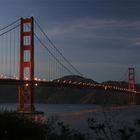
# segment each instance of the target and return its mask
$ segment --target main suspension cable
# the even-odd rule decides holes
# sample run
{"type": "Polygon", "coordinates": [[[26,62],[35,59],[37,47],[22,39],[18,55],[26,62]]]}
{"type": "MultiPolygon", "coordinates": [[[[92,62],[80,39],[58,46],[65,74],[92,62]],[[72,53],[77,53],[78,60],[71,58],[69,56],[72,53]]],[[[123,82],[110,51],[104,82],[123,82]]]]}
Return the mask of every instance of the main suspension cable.
{"type": "Polygon", "coordinates": [[[54,44],[48,36],[43,30],[36,20],[35,21],[36,24],[40,30],[48,40],[50,43],[55,49],[62,57],[76,72],[80,75],[82,76],[83,74],[78,70],[70,63],[68,59],[66,59],[66,58],[54,44]]]}
{"type": "Polygon", "coordinates": [[[0,29],[0,32],[9,27],[13,25],[19,21],[21,19],[18,19],[8,25],[0,29]]]}
{"type": "Polygon", "coordinates": [[[74,74],[71,70],[70,70],[58,60],[55,56],[48,48],[39,38],[34,32],[34,34],[35,36],[40,43],[50,54],[62,67],[66,69],[69,73],[74,74]]]}
{"type": "Polygon", "coordinates": [[[9,32],[19,27],[20,24],[19,24],[14,27],[0,34],[0,37],[9,32]]]}

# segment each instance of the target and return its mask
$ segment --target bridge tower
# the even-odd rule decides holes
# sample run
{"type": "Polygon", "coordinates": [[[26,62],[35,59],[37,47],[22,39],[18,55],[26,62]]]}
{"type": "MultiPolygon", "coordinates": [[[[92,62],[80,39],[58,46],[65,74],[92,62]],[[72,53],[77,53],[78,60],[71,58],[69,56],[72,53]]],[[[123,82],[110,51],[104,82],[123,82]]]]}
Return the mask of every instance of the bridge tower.
{"type": "Polygon", "coordinates": [[[34,110],[33,94],[34,90],[34,85],[30,83],[33,83],[28,81],[29,80],[30,81],[34,80],[34,21],[33,17],[30,18],[24,18],[26,19],[21,18],[20,23],[20,63],[19,76],[20,80],[27,80],[27,83],[24,86],[23,84],[19,85],[18,90],[18,111],[21,112],[33,112],[34,110]],[[28,73],[28,80],[26,78],[25,78],[27,71],[28,73]],[[29,57],[28,58],[28,59],[25,57],[27,53],[29,57]]]}
{"type": "Polygon", "coordinates": [[[134,67],[130,67],[128,70],[128,90],[132,92],[132,93],[129,94],[129,104],[135,104],[135,68],[134,67]]]}

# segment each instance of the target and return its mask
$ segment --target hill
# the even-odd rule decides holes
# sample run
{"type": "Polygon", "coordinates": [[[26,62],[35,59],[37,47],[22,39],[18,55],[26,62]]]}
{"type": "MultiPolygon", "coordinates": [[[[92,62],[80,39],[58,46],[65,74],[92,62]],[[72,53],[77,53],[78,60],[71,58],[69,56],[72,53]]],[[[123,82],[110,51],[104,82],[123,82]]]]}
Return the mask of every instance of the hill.
{"type": "Polygon", "coordinates": [[[87,83],[93,83],[97,84],[99,82],[94,81],[94,80],[83,77],[75,75],[67,75],[69,76],[65,76],[61,78],[55,80],[53,81],[58,81],[59,79],[60,82],[65,81],[80,82],[87,83]]]}
{"type": "MultiPolygon", "coordinates": [[[[40,93],[40,97],[36,97],[38,103],[39,102],[43,99],[43,101],[41,102],[48,103],[53,103],[58,104],[56,103],[70,104],[75,103],[73,104],[80,103],[94,103],[95,101],[94,97],[95,95],[95,90],[91,89],[83,89],[77,88],[61,87],[54,88],[52,87],[42,87],[40,91],[39,91],[40,93]]],[[[75,82],[92,83],[96,83],[97,85],[97,82],[91,79],[88,79],[80,76],[74,75],[69,75],[55,80],[53,81],[57,81],[59,80],[60,82],[67,81],[75,82]]],[[[37,94],[35,95],[39,95],[39,94],[37,94]]]]}

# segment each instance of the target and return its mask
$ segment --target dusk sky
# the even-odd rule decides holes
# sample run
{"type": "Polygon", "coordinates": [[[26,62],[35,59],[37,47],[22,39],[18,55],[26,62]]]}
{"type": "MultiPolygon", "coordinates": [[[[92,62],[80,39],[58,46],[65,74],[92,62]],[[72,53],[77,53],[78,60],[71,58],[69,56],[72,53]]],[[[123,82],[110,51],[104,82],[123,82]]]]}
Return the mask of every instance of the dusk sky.
{"type": "MultiPolygon", "coordinates": [[[[137,82],[140,82],[140,0],[0,0],[0,28],[17,19],[21,17],[28,17],[33,16],[41,24],[43,28],[54,43],[57,47],[72,64],[86,77],[91,78],[99,82],[110,80],[120,80],[127,71],[129,67],[134,66],[136,69],[137,82]]],[[[126,80],[128,77],[124,77],[125,78],[121,80],[126,80]]]]}

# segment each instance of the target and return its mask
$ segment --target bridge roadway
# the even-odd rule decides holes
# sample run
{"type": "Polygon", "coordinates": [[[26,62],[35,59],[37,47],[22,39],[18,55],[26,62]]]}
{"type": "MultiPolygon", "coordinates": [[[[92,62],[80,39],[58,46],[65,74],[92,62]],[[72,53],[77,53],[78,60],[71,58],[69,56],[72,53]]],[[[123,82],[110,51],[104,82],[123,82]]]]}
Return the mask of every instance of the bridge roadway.
{"type": "Polygon", "coordinates": [[[0,85],[23,85],[28,86],[32,84],[37,87],[37,86],[41,87],[39,86],[57,87],[64,87],[75,88],[79,88],[98,89],[102,90],[115,91],[126,93],[133,93],[140,94],[140,92],[134,91],[136,92],[129,91],[128,89],[115,86],[107,85],[100,84],[90,83],[76,82],[68,81],[64,80],[64,81],[57,80],[53,81],[37,80],[27,80],[11,79],[0,79],[0,85]]]}

